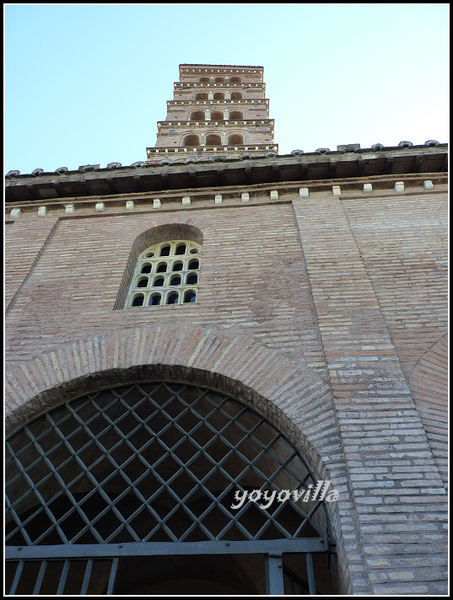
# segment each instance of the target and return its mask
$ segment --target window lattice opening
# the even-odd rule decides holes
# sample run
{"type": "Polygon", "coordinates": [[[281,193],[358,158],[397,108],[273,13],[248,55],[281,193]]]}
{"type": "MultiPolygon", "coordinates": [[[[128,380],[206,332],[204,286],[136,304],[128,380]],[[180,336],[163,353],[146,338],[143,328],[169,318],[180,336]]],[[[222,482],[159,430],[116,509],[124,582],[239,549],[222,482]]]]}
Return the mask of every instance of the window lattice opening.
{"type": "Polygon", "coordinates": [[[189,385],[158,382],[127,385],[90,394],[54,409],[23,428],[7,441],[6,478],[6,588],[8,595],[192,595],[195,588],[201,595],[235,595],[332,594],[330,529],[324,504],[317,498],[309,502],[277,503],[263,510],[254,502],[246,502],[236,511],[232,506],[236,492],[298,490],[317,483],[297,449],[272,424],[249,407],[221,393],[189,385]]]}
{"type": "Polygon", "coordinates": [[[201,246],[195,242],[183,240],[175,240],[153,245],[140,254],[131,283],[124,308],[178,304],[184,304],[197,302],[199,275],[201,255],[201,246]],[[179,273],[176,277],[175,272],[179,273]]]}
{"type": "Polygon", "coordinates": [[[236,491],[265,490],[300,490],[317,482],[297,449],[269,422],[250,408],[225,395],[197,387],[164,383],[132,385],[91,394],[53,410],[25,427],[7,442],[6,474],[6,545],[79,544],[139,542],[191,542],[207,540],[267,540],[283,538],[322,537],[328,530],[327,514],[318,497],[315,501],[275,502],[267,508],[262,508],[255,502],[246,502],[238,509],[234,509],[236,491]]]}

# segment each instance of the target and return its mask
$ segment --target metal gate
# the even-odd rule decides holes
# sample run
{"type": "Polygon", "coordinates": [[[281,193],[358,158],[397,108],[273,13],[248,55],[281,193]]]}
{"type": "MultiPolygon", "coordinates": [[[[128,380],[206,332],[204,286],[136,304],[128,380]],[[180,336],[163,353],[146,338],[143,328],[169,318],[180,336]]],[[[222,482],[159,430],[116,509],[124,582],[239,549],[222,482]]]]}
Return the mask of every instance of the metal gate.
{"type": "Polygon", "coordinates": [[[266,491],[276,497],[283,490],[299,491],[316,487],[317,482],[297,448],[264,417],[235,399],[207,389],[181,384],[154,382],[104,390],[60,406],[23,428],[7,441],[6,480],[6,594],[45,595],[130,594],[139,589],[143,595],[175,589],[191,594],[190,589],[226,590],[228,594],[254,593],[277,594],[314,594],[319,586],[332,592],[327,563],[334,549],[327,512],[321,499],[260,503],[256,500],[266,491]],[[237,492],[247,498],[237,509],[235,502],[237,492]]]}

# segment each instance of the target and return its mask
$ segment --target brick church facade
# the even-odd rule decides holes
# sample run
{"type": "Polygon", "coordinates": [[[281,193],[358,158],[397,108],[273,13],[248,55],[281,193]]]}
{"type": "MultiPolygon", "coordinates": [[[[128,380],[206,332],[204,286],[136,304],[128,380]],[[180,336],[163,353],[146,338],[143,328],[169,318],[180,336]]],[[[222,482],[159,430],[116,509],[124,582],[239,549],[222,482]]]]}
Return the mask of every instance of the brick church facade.
{"type": "Polygon", "coordinates": [[[360,149],[358,143],[279,156],[260,66],[182,65],[165,121],[159,122],[156,146],[147,148],[147,159],[126,167],[117,163],[26,174],[13,171],[6,175],[5,278],[7,565],[7,593],[194,594],[277,594],[281,593],[438,595],[447,593],[447,182],[448,146],[435,141],[360,149]],[[318,482],[328,482],[339,498],[305,501],[285,497],[285,490],[315,490],[318,482]],[[239,510],[230,508],[238,490],[249,498],[239,510]],[[260,508],[264,491],[275,492],[272,506],[260,508]]]}

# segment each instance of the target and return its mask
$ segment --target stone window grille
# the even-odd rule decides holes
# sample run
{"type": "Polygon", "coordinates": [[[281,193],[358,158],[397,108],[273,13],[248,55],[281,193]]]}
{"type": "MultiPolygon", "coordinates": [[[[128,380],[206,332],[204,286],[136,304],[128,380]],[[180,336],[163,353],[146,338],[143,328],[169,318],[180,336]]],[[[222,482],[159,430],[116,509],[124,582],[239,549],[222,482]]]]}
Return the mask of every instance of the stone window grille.
{"type": "Polygon", "coordinates": [[[186,240],[172,240],[153,245],[149,247],[139,255],[124,308],[131,308],[149,306],[196,303],[198,296],[198,287],[202,249],[198,243],[186,240]]]}

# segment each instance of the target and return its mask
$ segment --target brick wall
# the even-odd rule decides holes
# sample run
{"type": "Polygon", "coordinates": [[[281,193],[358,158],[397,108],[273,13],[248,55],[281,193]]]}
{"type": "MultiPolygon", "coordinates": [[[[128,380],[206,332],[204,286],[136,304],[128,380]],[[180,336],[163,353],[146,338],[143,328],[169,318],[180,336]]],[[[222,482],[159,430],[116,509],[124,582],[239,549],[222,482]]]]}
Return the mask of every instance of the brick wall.
{"type": "Polygon", "coordinates": [[[170,365],[186,377],[205,377],[204,385],[237,385],[237,392],[255,403],[303,448],[316,472],[330,477],[343,494],[332,514],[338,542],[343,592],[356,593],[441,594],[444,590],[445,539],[443,529],[446,501],[442,478],[446,479],[445,378],[446,350],[445,187],[435,182],[434,190],[424,190],[421,177],[411,179],[404,192],[395,192],[393,179],[382,176],[372,194],[364,193],[361,179],[333,190],[329,182],[312,182],[301,195],[297,187],[281,184],[222,189],[222,204],[213,203],[218,189],[161,193],[162,208],[154,209],[150,194],[119,196],[106,203],[106,212],[95,212],[94,201],[75,199],[76,212],[67,216],[59,203],[49,203],[47,216],[37,217],[35,206],[24,205],[21,217],[8,224],[6,294],[11,301],[6,314],[7,408],[11,430],[65,398],[76,397],[86,387],[106,384],[98,372],[109,372],[109,381],[122,381],[122,373],[171,375],[170,365]],[[165,226],[182,233],[187,226],[201,234],[203,250],[198,305],[120,309],[138,240],[144,236],[151,241],[153,228],[165,226]],[[135,201],[134,211],[125,211],[126,199],[135,201]],[[191,204],[181,205],[182,196],[191,196],[191,204]],[[250,193],[249,202],[240,197],[243,190],[250,193]]]}
{"type": "MultiPolygon", "coordinates": [[[[232,205],[209,210],[190,210],[186,213],[144,213],[113,216],[92,214],[60,220],[52,240],[24,284],[21,295],[8,315],[8,359],[25,359],[40,347],[50,348],[95,332],[159,322],[168,319],[183,323],[189,318],[194,325],[219,326],[234,332],[245,332],[269,345],[304,357],[316,369],[323,369],[323,356],[296,227],[290,204],[260,205],[258,197],[256,205],[232,205]],[[181,222],[193,225],[203,232],[203,256],[200,283],[199,306],[166,306],[134,310],[113,310],[134,240],[142,233],[169,222],[181,222]],[[27,323],[25,334],[17,337],[15,327],[27,323]]],[[[52,216],[38,218],[24,216],[20,222],[23,227],[33,228],[35,222],[54,221],[52,216]]],[[[20,247],[24,241],[18,238],[16,242],[20,247]]]]}
{"type": "Polygon", "coordinates": [[[446,281],[448,256],[446,244],[447,202],[444,194],[439,193],[421,194],[419,190],[408,189],[396,198],[389,194],[377,195],[364,202],[359,199],[346,200],[342,203],[352,232],[396,350],[404,373],[407,378],[414,366],[424,353],[447,332],[447,290],[446,281]]]}
{"type": "Polygon", "coordinates": [[[427,436],[404,372],[404,358],[415,355],[445,331],[446,299],[445,277],[442,285],[437,277],[442,271],[436,268],[434,279],[427,275],[440,253],[439,198],[397,197],[349,198],[320,193],[294,202],[328,368],[352,490],[350,522],[361,524],[361,546],[356,548],[357,556],[366,555],[367,576],[375,593],[393,594],[422,593],[441,593],[444,574],[439,565],[444,558],[443,525],[438,519],[446,501],[441,480],[427,436]],[[413,568],[413,558],[429,546],[435,568],[423,571],[413,568]],[[414,305],[408,304],[408,288],[414,279],[418,290],[414,305]],[[412,260],[417,254],[421,255],[419,262],[412,260]],[[434,337],[422,334],[435,331],[434,337]]]}
{"type": "Polygon", "coordinates": [[[32,224],[26,219],[9,222],[5,230],[5,270],[5,308],[9,307],[25,281],[36,265],[44,249],[48,243],[59,220],[55,217],[47,219],[34,219],[32,224]]]}

